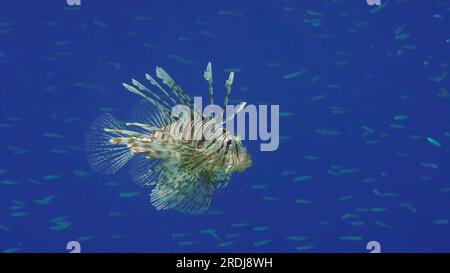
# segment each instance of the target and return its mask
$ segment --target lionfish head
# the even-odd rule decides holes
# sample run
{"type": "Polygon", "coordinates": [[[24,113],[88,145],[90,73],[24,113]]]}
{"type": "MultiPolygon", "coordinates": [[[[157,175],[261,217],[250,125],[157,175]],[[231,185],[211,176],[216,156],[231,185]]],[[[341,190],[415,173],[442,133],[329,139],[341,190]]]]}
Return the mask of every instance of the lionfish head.
{"type": "Polygon", "coordinates": [[[228,152],[226,158],[227,162],[227,166],[229,166],[228,171],[230,173],[237,171],[241,172],[252,165],[252,159],[246,148],[244,146],[241,139],[239,137],[230,135],[225,141],[225,146],[228,152]]]}

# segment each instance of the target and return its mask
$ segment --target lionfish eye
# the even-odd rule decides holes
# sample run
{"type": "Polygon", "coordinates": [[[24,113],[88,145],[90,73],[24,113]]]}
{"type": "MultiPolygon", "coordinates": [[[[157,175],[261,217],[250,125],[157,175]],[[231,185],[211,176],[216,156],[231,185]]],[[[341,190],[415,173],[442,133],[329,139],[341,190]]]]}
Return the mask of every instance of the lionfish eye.
{"type": "Polygon", "coordinates": [[[226,144],[228,146],[230,146],[232,142],[231,140],[228,140],[226,144]]]}

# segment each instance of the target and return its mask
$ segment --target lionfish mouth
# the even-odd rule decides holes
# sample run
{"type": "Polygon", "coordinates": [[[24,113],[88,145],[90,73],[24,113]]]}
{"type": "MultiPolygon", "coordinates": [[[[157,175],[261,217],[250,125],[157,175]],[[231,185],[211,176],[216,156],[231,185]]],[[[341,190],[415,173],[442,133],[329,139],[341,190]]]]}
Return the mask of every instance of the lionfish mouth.
{"type": "Polygon", "coordinates": [[[237,170],[237,171],[242,172],[246,169],[252,166],[252,160],[250,157],[249,159],[242,162],[237,170]]]}

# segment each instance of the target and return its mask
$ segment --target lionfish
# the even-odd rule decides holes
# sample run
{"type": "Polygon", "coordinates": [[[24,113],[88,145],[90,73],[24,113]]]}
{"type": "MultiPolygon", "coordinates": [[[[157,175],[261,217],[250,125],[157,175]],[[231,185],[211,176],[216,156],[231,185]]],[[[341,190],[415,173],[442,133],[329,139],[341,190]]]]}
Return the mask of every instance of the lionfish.
{"type": "MultiPolygon", "coordinates": [[[[113,174],[130,161],[130,175],[141,186],[153,188],[150,195],[151,202],[156,209],[176,209],[183,212],[198,213],[208,209],[214,191],[227,185],[232,173],[236,171],[241,172],[252,165],[252,160],[241,139],[223,128],[222,116],[206,115],[197,111],[192,100],[164,69],[156,67],[156,75],[169,89],[170,93],[147,73],[146,78],[158,92],[152,91],[136,80],[132,79],[133,86],[125,83],[122,84],[127,90],[144,98],[146,103],[142,105],[135,115],[135,122],[122,124],[110,114],[105,114],[95,119],[85,139],[85,146],[90,164],[95,171],[104,174],[113,174]],[[178,116],[171,115],[171,109],[177,105],[187,106],[192,112],[178,116]],[[198,137],[198,132],[193,129],[200,125],[202,129],[198,137]]],[[[209,86],[209,101],[213,106],[213,85],[211,63],[208,63],[204,76],[209,86]]],[[[226,89],[225,99],[221,109],[226,109],[235,73],[231,72],[225,85],[226,89]]],[[[241,103],[234,115],[246,104],[241,103]]]]}

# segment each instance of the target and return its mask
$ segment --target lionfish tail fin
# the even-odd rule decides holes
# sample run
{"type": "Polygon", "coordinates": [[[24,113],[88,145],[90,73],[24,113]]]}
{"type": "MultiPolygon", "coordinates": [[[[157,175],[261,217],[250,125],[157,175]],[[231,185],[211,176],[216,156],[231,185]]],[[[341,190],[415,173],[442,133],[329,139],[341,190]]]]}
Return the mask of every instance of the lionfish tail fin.
{"type": "Polygon", "coordinates": [[[116,172],[130,160],[134,155],[131,149],[126,145],[129,141],[130,137],[137,133],[125,130],[124,126],[110,114],[104,114],[95,119],[85,139],[85,149],[87,153],[88,160],[93,170],[102,174],[112,174],[116,172]]]}

